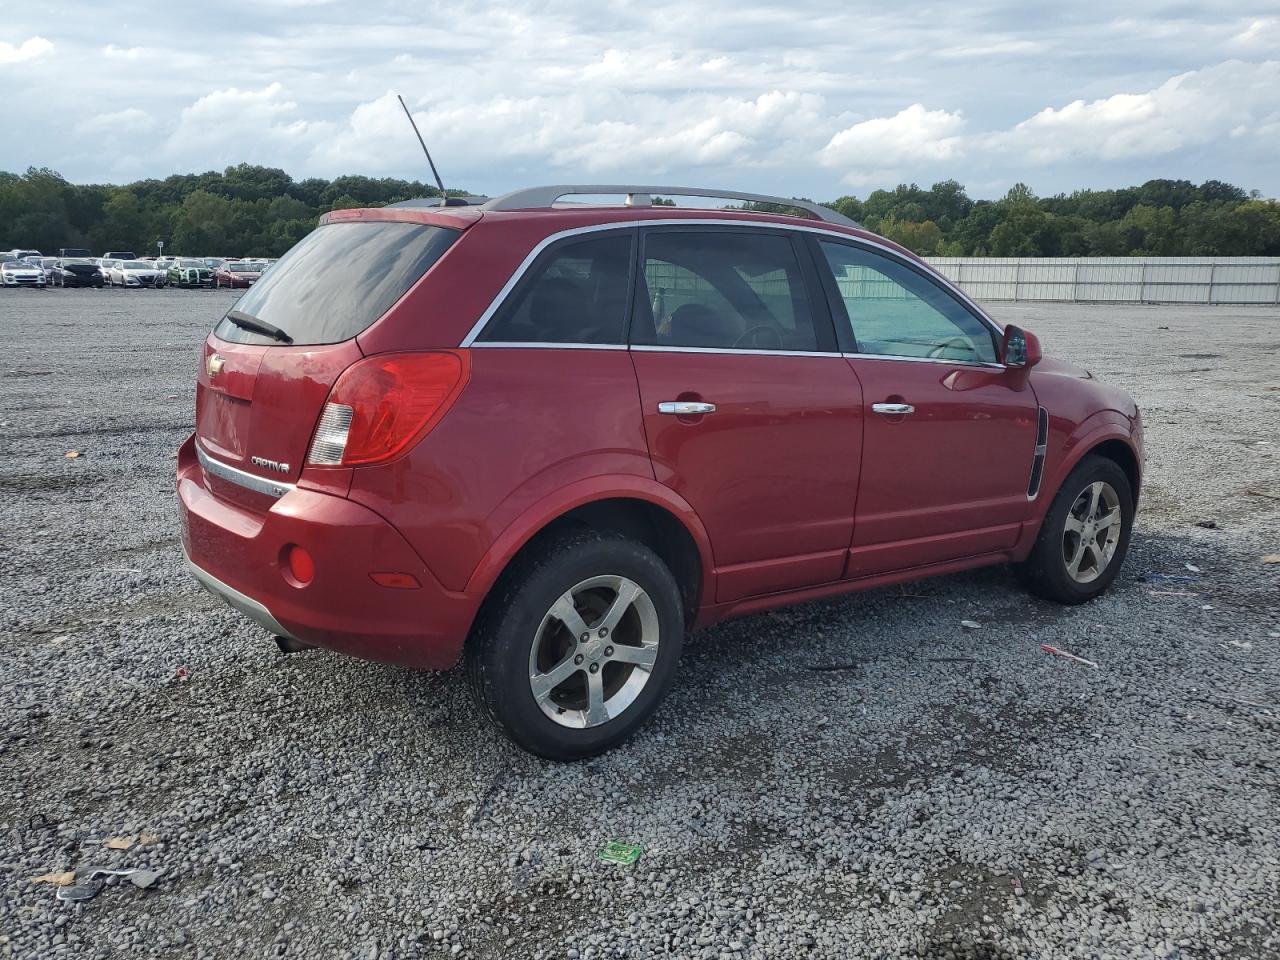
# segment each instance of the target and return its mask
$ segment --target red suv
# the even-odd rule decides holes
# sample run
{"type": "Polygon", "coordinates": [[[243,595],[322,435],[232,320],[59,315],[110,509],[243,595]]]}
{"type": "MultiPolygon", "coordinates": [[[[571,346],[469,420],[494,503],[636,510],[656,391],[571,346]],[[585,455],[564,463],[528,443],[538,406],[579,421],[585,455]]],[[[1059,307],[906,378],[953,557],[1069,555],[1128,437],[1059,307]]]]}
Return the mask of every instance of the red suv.
{"type": "Polygon", "coordinates": [[[599,186],[528,189],[485,202],[411,203],[332,212],[235,304],[206,340],[198,379],[196,433],[181,447],[177,471],[183,542],[192,572],[206,587],[276,635],[284,650],[320,646],[384,662],[440,669],[463,657],[478,701],[517,744],[550,758],[584,757],[619,743],[646,719],[672,684],[686,631],[733,615],[991,564],[1014,562],[1034,593],[1070,604],[1095,598],[1115,579],[1128,547],[1143,462],[1141,419],[1132,399],[1075,366],[1042,358],[1034,335],[1000,324],[919,258],[828,209],[798,201],[698,189],[599,186]],[[649,205],[653,193],[773,202],[800,215],[649,205]],[[558,204],[566,194],[624,194],[628,206],[558,204]]]}

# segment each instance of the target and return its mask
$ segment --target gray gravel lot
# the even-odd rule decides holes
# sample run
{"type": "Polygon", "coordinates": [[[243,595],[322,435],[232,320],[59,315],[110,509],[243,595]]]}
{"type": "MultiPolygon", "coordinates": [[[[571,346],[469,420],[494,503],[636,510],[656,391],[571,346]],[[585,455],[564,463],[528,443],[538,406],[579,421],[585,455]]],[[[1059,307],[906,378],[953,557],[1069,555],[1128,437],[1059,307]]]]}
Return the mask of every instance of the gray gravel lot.
{"type": "Polygon", "coordinates": [[[1280,549],[1280,309],[993,305],[995,314],[1040,332],[1047,349],[1131,390],[1145,410],[1150,472],[1128,566],[1108,597],[1071,610],[1031,599],[999,568],[732,621],[695,637],[672,695],[647,730],[619,752],[580,765],[554,765],[517,752],[483,725],[457,674],[419,674],[317,652],[281,657],[267,636],[201,592],[181,569],[172,478],[175,450],[191,428],[196,347],[231,296],[208,291],[0,291],[0,620],[0,957],[195,957],[1220,957],[1280,956],[1280,567],[1260,560],[1280,549]],[[93,901],[70,907],[35,876],[95,864],[160,871],[149,890],[114,879],[93,901]],[[634,866],[601,864],[596,853],[611,838],[644,844],[634,866]],[[1097,671],[1040,652],[1049,642],[1100,663],[1097,671]],[[1195,583],[1143,582],[1149,572],[1192,576],[1185,563],[1201,568],[1195,583]],[[142,835],[146,842],[116,851],[105,840],[142,835]]]}

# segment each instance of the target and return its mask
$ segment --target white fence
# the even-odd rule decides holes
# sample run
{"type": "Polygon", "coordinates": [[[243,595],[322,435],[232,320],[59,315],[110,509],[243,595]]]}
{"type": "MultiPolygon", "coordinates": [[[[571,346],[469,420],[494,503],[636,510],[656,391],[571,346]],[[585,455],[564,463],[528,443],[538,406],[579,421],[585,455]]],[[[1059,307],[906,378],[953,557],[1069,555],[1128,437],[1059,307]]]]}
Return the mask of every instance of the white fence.
{"type": "Polygon", "coordinates": [[[1177,304],[1280,304],[1280,258],[1170,258],[1152,257],[1112,258],[969,258],[933,257],[928,262],[977,300],[1158,303],[1177,304]]]}

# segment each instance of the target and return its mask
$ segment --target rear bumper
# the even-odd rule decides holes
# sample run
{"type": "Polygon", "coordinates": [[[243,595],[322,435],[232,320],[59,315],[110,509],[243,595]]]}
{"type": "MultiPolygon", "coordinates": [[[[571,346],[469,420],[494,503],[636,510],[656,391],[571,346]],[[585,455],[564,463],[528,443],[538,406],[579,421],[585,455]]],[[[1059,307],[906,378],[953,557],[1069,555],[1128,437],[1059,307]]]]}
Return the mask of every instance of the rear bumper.
{"type": "Polygon", "coordinates": [[[415,667],[445,669],[456,663],[480,601],[444,589],[400,534],[377,514],[343,497],[285,484],[278,498],[264,493],[248,494],[262,505],[252,510],[214,494],[196,452],[194,438],[189,438],[179,452],[177,479],[183,544],[191,571],[206,588],[271,633],[367,659],[415,667]],[[284,552],[292,544],[302,547],[314,558],[315,578],[301,586],[289,574],[284,552]],[[385,572],[409,573],[421,584],[417,589],[388,588],[375,583],[369,574],[385,572]]]}
{"type": "Polygon", "coordinates": [[[296,639],[271,613],[269,609],[262,604],[225,583],[195,564],[187,554],[186,563],[189,571],[209,592],[264,628],[274,635],[296,639]]]}

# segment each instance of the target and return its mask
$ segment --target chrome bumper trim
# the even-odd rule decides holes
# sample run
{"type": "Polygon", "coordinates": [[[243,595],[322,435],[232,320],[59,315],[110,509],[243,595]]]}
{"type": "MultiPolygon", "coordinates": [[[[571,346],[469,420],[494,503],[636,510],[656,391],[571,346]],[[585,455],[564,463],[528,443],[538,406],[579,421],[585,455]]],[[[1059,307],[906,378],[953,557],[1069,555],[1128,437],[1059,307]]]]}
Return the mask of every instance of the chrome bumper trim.
{"type": "Polygon", "coordinates": [[[205,452],[197,439],[195,447],[200,464],[209,473],[246,488],[278,499],[295,488],[294,484],[276,481],[255,475],[219,461],[205,452]]]}
{"type": "Polygon", "coordinates": [[[231,607],[275,635],[297,640],[290,632],[283,627],[266,606],[229,586],[198,566],[184,553],[185,562],[190,572],[208,592],[224,601],[231,607]]]}

